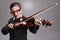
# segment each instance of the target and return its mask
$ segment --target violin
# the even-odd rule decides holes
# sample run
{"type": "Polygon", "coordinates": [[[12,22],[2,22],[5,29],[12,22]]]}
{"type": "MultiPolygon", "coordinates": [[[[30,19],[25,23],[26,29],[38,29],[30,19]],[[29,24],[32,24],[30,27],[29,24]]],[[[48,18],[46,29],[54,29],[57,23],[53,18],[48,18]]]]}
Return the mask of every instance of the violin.
{"type": "MultiPolygon", "coordinates": [[[[45,20],[40,19],[39,22],[40,25],[44,26],[45,24],[45,27],[50,26],[52,26],[52,21],[50,21],[43,19],[45,20]]],[[[30,21],[26,21],[26,23],[24,24],[27,28],[32,26],[34,24],[30,21]]],[[[14,26],[19,26],[21,24],[23,24],[21,23],[25,21],[23,21],[19,23],[14,24],[16,25],[14,26]]]]}
{"type": "MultiPolygon", "coordinates": [[[[50,26],[52,26],[52,21],[50,21],[43,19],[45,20],[40,20],[39,24],[43,26],[45,25],[45,27],[50,26]]],[[[27,22],[26,25],[27,27],[31,27],[29,26],[33,25],[32,22],[27,22]]]]}

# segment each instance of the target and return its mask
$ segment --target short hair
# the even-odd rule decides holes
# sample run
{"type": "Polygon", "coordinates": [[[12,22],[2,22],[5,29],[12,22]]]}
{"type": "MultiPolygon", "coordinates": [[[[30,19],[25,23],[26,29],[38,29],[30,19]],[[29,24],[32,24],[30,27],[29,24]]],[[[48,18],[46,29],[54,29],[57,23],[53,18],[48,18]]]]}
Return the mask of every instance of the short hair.
{"type": "Polygon", "coordinates": [[[21,9],[21,4],[17,2],[14,2],[10,4],[10,9],[11,11],[13,7],[17,5],[20,7],[20,11],[21,9]]]}

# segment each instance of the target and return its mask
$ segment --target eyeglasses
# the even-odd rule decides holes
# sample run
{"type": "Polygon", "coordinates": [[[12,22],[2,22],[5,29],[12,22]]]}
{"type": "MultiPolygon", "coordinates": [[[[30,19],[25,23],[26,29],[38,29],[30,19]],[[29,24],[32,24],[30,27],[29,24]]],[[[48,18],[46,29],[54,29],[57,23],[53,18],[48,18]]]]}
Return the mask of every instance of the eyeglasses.
{"type": "Polygon", "coordinates": [[[21,9],[15,11],[11,11],[11,13],[19,12],[21,9]]]}

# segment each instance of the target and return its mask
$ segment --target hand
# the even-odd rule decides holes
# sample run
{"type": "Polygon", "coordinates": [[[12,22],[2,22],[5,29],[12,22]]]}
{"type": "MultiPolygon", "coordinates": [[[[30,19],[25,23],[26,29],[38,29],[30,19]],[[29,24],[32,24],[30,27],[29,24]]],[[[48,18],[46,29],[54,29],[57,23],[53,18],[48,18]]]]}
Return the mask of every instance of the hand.
{"type": "Polygon", "coordinates": [[[20,23],[24,25],[27,23],[23,21],[23,22],[20,23]]]}
{"type": "Polygon", "coordinates": [[[41,23],[41,19],[35,19],[35,23],[36,25],[40,25],[41,23]]]}
{"type": "Polygon", "coordinates": [[[23,21],[23,22],[18,23],[18,21],[15,25],[15,26],[19,26],[21,24],[25,25],[27,23],[23,21]]]}
{"type": "Polygon", "coordinates": [[[15,24],[11,23],[7,25],[9,26],[8,27],[12,29],[14,29],[13,25],[14,27],[14,25],[15,24]]]}

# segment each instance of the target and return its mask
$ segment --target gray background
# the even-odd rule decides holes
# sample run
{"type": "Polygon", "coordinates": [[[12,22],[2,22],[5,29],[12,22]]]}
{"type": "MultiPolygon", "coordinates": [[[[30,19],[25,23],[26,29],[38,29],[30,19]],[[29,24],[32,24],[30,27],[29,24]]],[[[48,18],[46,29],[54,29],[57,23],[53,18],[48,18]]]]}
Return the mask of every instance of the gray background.
{"type": "MultiPolygon", "coordinates": [[[[0,40],[9,40],[9,34],[5,35],[4,36],[1,32],[2,27],[6,24],[7,24],[8,21],[11,17],[9,7],[10,3],[14,2],[15,1],[20,2],[22,6],[23,12],[23,16],[24,14],[27,18],[28,17],[33,14],[42,9],[50,5],[51,4],[55,3],[56,2],[60,1],[60,0],[0,0],[0,40]]],[[[28,29],[28,35],[27,36],[28,40],[60,40],[60,2],[59,5],[56,7],[43,13],[43,14],[37,16],[34,18],[41,18],[46,20],[50,20],[54,23],[53,24],[51,27],[45,28],[44,26],[40,25],[40,27],[37,33],[35,34],[34,34],[30,32],[29,31],[28,29]]]]}

